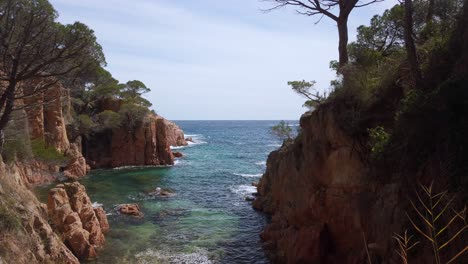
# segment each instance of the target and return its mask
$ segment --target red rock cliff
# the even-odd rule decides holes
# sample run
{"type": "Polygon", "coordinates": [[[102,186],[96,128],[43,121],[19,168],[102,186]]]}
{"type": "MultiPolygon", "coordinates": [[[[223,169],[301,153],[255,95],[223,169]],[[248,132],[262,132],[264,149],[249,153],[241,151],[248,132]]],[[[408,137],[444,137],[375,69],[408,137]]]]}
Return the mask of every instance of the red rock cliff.
{"type": "Polygon", "coordinates": [[[333,115],[329,109],[320,109],[310,113],[304,114],[300,121],[302,132],[294,142],[271,153],[268,158],[267,169],[258,186],[259,197],[254,201],[254,207],[272,215],[272,221],[263,232],[261,236],[267,248],[272,249],[272,259],[279,263],[364,263],[366,258],[365,246],[362,235],[365,234],[369,247],[375,249],[372,253],[384,258],[398,260],[390,243],[393,232],[401,230],[401,220],[406,218],[398,204],[405,199],[397,185],[380,185],[369,180],[365,165],[359,156],[360,145],[347,135],[338,127],[333,115]]]}
{"type": "Polygon", "coordinates": [[[94,168],[110,168],[124,166],[165,165],[174,165],[174,157],[170,148],[171,144],[177,146],[186,144],[183,133],[177,125],[157,115],[150,114],[144,123],[133,131],[130,131],[124,127],[120,127],[94,136],[85,142],[84,152],[89,164],[94,168]]]}
{"type": "Polygon", "coordinates": [[[24,182],[21,171],[15,165],[6,168],[0,160],[0,209],[2,217],[1,226],[0,246],[2,250],[0,252],[0,263],[15,263],[22,264],[45,263],[58,263],[79,264],[78,260],[73,254],[65,245],[49,224],[47,212],[45,205],[40,203],[32,192],[29,190],[24,182]]]}
{"type": "MultiPolygon", "coordinates": [[[[80,142],[76,142],[70,143],[67,135],[66,124],[70,118],[70,96],[69,91],[58,82],[43,92],[32,97],[26,97],[21,103],[34,106],[25,108],[25,113],[28,120],[28,125],[31,140],[40,140],[62,153],[69,158],[69,162],[62,168],[56,165],[48,164],[39,160],[17,163],[17,164],[26,183],[34,185],[53,182],[60,176],[62,171],[65,177],[70,178],[77,178],[86,175],[88,168],[85,160],[81,154],[81,150],[80,142]]],[[[35,85],[42,85],[34,81],[23,85],[26,93],[30,89],[35,85]]]]}
{"type": "Polygon", "coordinates": [[[86,192],[85,187],[77,182],[56,185],[57,187],[50,190],[48,198],[47,207],[49,216],[57,232],[61,234],[65,243],[69,246],[73,253],[80,259],[94,259],[97,255],[96,250],[104,245],[105,241],[104,234],[109,228],[105,213],[102,208],[93,208],[91,201],[86,192]]]}

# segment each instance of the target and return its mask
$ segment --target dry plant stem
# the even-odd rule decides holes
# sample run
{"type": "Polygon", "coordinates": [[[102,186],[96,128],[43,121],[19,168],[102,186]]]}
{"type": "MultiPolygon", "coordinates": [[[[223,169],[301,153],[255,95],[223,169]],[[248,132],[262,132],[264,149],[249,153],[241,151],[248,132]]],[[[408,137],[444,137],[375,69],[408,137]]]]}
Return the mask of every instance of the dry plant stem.
{"type": "Polygon", "coordinates": [[[401,257],[402,261],[403,264],[408,264],[408,252],[420,242],[418,241],[411,245],[410,246],[410,242],[413,236],[408,236],[407,231],[406,229],[403,236],[396,234],[394,235],[394,239],[398,242],[399,250],[398,248],[397,254],[401,257]]]}
{"type": "MultiPolygon", "coordinates": [[[[453,197],[444,204],[443,201],[445,199],[447,192],[433,193],[433,183],[429,186],[420,185],[427,197],[427,201],[425,202],[418,193],[416,193],[419,203],[424,210],[424,215],[412,200],[410,203],[417,214],[424,223],[422,227],[418,226],[408,215],[409,220],[414,228],[425,238],[431,243],[433,250],[433,256],[436,264],[440,264],[442,263],[440,251],[445,248],[459,236],[464,233],[468,226],[465,218],[466,212],[466,208],[460,211],[452,210],[455,214],[442,228],[438,229],[438,222],[450,206],[454,199],[453,197]],[[445,242],[439,240],[439,236],[451,226],[457,219],[461,219],[463,223],[463,227],[459,229],[456,233],[445,242]],[[437,209],[443,207],[438,213],[437,209]],[[427,231],[423,231],[425,228],[427,231]]],[[[468,250],[468,246],[466,246],[454,256],[446,263],[451,263],[466,252],[468,250]]]]}
{"type": "Polygon", "coordinates": [[[362,232],[364,243],[364,245],[365,247],[368,260],[368,263],[371,264],[372,264],[371,258],[370,255],[368,248],[367,242],[366,239],[364,232],[362,232]]]}

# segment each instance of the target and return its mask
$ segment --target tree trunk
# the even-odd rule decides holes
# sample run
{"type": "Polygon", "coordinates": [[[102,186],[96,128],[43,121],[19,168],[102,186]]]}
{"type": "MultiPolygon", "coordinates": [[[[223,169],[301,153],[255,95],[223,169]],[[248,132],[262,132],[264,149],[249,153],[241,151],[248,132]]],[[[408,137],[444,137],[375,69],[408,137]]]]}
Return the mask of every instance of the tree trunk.
{"type": "Polygon", "coordinates": [[[435,4],[434,1],[436,0],[429,0],[428,10],[426,16],[426,24],[431,24],[433,20],[434,12],[434,8],[435,4]]]}
{"type": "Polygon", "coordinates": [[[417,56],[416,49],[413,37],[413,13],[412,0],[405,0],[404,4],[405,6],[405,21],[404,25],[405,45],[411,73],[415,86],[419,87],[421,80],[421,73],[417,56]]]}
{"type": "Polygon", "coordinates": [[[339,35],[339,64],[340,68],[348,63],[348,53],[347,49],[348,41],[348,27],[347,23],[348,21],[348,17],[346,16],[344,17],[340,17],[337,22],[339,35]]]}

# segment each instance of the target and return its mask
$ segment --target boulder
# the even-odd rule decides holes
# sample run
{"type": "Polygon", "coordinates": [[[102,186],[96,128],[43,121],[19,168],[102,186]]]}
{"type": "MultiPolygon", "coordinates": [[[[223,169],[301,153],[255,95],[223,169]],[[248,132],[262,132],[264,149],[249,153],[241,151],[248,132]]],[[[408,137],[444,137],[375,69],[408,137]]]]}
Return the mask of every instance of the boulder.
{"type": "Polygon", "coordinates": [[[159,187],[157,187],[154,191],[149,193],[150,196],[155,196],[166,197],[170,197],[175,195],[175,193],[169,190],[163,189],[162,189],[159,187]]]}
{"type": "Polygon", "coordinates": [[[174,157],[178,158],[183,157],[183,154],[180,152],[173,152],[174,157]]]}
{"type": "Polygon", "coordinates": [[[142,218],[144,215],[141,211],[139,205],[134,203],[135,204],[124,204],[118,205],[117,209],[120,214],[127,215],[138,218],[142,218]]]}

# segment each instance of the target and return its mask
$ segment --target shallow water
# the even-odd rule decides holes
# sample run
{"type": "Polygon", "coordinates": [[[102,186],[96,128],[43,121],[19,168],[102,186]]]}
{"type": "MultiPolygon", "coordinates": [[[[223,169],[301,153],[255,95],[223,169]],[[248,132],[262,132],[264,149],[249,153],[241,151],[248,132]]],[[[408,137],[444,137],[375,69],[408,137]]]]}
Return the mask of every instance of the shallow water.
{"type": "MultiPolygon", "coordinates": [[[[177,150],[185,154],[183,158],[178,159],[175,166],[168,168],[128,168],[94,171],[81,181],[86,187],[92,201],[101,203],[108,214],[111,230],[106,236],[106,246],[100,253],[99,259],[90,263],[268,263],[260,241],[259,234],[267,222],[266,216],[252,209],[251,204],[244,199],[257,190],[250,185],[254,181],[258,181],[265,169],[265,162],[268,154],[279,146],[280,142],[269,133],[270,127],[278,122],[272,121],[177,121],[188,136],[193,137],[195,143],[177,150]],[[123,203],[138,203],[146,216],[140,220],[114,214],[114,206],[123,203]],[[146,195],[157,187],[172,190],[177,194],[169,198],[153,197],[146,195]]],[[[45,199],[48,186],[38,189],[41,199],[45,199]]]]}

